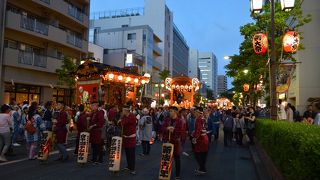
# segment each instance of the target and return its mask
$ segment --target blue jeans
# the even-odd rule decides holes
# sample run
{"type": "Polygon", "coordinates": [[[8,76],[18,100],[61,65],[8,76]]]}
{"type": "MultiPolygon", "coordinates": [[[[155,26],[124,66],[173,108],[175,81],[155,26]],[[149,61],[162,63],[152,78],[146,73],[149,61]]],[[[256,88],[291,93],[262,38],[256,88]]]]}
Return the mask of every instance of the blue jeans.
{"type": "Polygon", "coordinates": [[[68,154],[66,148],[64,144],[56,144],[56,145],[63,160],[67,158],[68,156],[68,154]]]}

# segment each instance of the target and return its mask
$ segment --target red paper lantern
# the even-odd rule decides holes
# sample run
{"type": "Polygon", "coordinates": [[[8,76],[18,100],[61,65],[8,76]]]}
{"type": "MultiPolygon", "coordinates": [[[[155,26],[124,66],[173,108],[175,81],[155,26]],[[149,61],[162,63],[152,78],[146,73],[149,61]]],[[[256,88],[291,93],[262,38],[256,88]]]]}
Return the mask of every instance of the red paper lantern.
{"type": "Polygon", "coordinates": [[[243,86],[244,92],[248,92],[249,90],[249,84],[244,84],[243,86]]]}
{"type": "Polygon", "coordinates": [[[253,43],[253,48],[256,54],[263,54],[267,52],[268,48],[268,40],[266,35],[262,33],[258,33],[254,35],[252,43],[253,43]]]}
{"type": "Polygon", "coordinates": [[[300,36],[297,32],[293,31],[289,31],[284,35],[283,40],[283,48],[284,52],[291,53],[296,52],[298,49],[300,42],[300,36]]]}

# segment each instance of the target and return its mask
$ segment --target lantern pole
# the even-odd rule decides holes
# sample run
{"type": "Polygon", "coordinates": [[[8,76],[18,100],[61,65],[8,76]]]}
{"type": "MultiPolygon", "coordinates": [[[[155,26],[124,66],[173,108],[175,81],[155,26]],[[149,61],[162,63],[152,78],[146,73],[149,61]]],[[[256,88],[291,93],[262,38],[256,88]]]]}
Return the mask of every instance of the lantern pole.
{"type": "Polygon", "coordinates": [[[271,91],[270,96],[271,118],[271,119],[276,120],[277,120],[277,111],[278,107],[277,96],[276,88],[277,82],[276,84],[277,67],[276,58],[275,39],[275,4],[274,0],[270,0],[271,12],[271,22],[270,26],[271,46],[271,57],[269,67],[270,65],[270,74],[269,72],[270,80],[270,87],[271,91]]]}

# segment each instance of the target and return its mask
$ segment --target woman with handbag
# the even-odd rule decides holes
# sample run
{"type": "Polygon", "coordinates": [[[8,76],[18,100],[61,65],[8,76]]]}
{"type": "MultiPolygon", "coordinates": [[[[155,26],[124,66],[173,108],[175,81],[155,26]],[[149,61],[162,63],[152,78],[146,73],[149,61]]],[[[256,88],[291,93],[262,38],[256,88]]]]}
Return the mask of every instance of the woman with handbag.
{"type": "Polygon", "coordinates": [[[22,123],[24,124],[25,134],[27,144],[28,156],[29,160],[33,160],[37,158],[37,154],[36,150],[38,146],[38,143],[41,138],[41,132],[45,130],[45,125],[40,115],[38,113],[37,115],[38,104],[37,102],[33,102],[29,108],[28,114],[26,118],[22,123]]]}

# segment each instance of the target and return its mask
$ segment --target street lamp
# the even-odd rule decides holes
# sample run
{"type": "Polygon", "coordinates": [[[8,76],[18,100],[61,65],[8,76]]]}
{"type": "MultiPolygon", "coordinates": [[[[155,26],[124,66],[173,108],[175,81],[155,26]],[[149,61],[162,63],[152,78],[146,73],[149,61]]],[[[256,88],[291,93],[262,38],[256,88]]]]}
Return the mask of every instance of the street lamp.
{"type": "Polygon", "coordinates": [[[248,74],[249,70],[247,69],[245,69],[243,70],[244,74],[248,74]]]}
{"type": "MultiPolygon", "coordinates": [[[[269,67],[270,85],[270,100],[271,114],[271,118],[275,120],[277,119],[277,109],[278,105],[276,87],[277,64],[276,59],[275,38],[275,0],[269,0],[270,2],[271,15],[270,18],[271,18],[270,25],[271,47],[271,55],[269,67]]],[[[251,10],[253,13],[257,13],[261,12],[262,8],[262,0],[251,0],[251,10]]],[[[293,8],[295,0],[281,0],[282,9],[287,11],[293,8]]]]}

